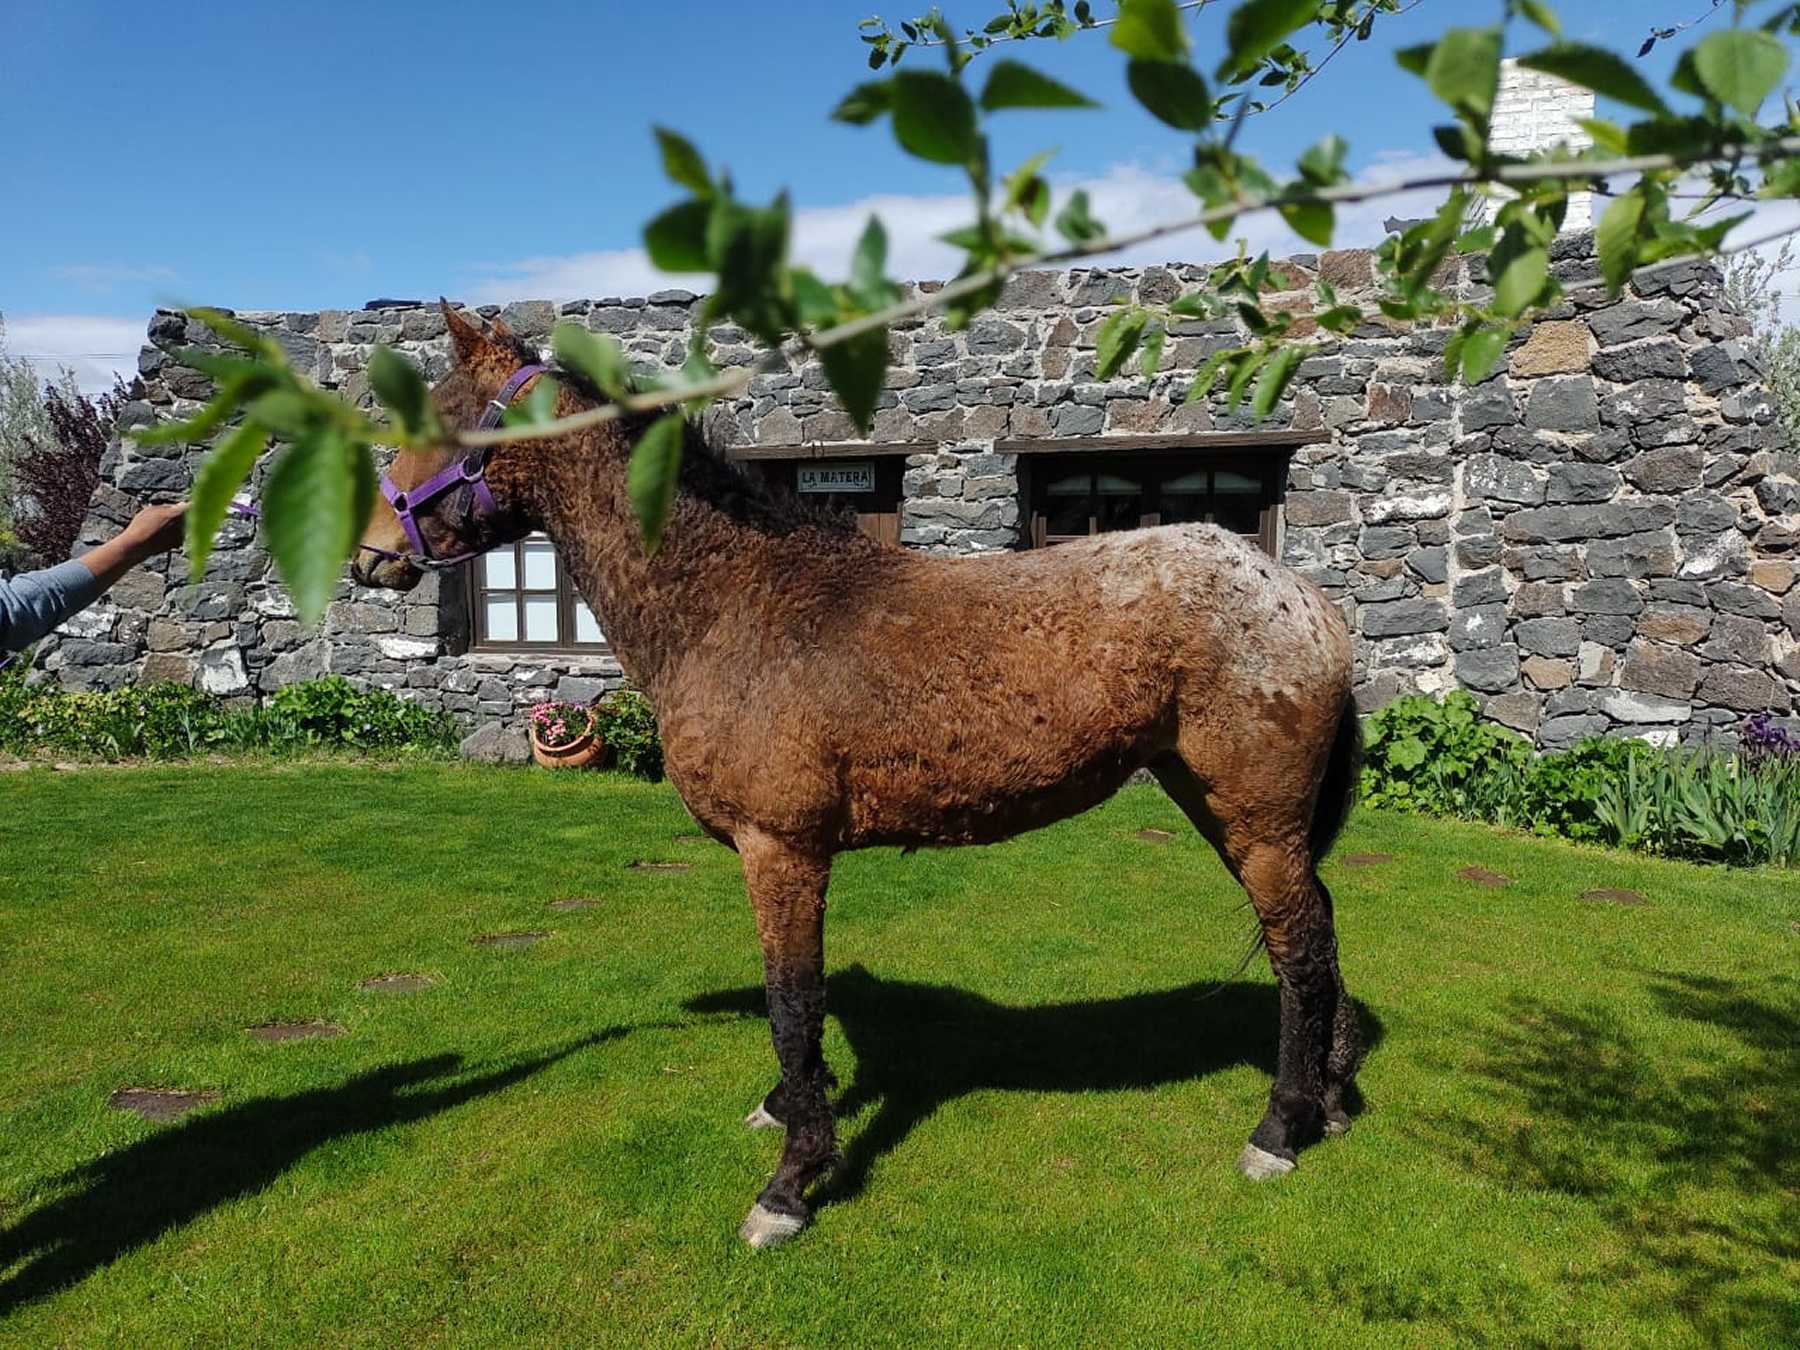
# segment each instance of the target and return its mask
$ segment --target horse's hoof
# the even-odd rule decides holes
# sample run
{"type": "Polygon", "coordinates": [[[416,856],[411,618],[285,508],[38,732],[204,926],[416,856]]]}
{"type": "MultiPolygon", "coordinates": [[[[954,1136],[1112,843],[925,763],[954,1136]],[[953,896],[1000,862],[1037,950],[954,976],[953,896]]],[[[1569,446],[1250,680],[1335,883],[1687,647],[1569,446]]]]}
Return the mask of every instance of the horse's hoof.
{"type": "Polygon", "coordinates": [[[1350,1131],[1351,1123],[1348,1116],[1337,1116],[1327,1115],[1323,1121],[1322,1132],[1326,1138],[1336,1138],[1344,1136],[1350,1131]]]}
{"type": "Polygon", "coordinates": [[[802,1217],[772,1211],[759,1204],[755,1204],[739,1229],[739,1236],[752,1247],[760,1249],[778,1246],[796,1235],[806,1225],[802,1217]]]}
{"type": "Polygon", "coordinates": [[[761,1103],[745,1117],[744,1124],[751,1129],[785,1129],[784,1123],[769,1113],[761,1103]]]}
{"type": "Polygon", "coordinates": [[[1247,1178],[1258,1181],[1266,1180],[1282,1176],[1293,1171],[1297,1162],[1269,1152],[1251,1143],[1246,1145],[1238,1161],[1238,1169],[1247,1178]]]}

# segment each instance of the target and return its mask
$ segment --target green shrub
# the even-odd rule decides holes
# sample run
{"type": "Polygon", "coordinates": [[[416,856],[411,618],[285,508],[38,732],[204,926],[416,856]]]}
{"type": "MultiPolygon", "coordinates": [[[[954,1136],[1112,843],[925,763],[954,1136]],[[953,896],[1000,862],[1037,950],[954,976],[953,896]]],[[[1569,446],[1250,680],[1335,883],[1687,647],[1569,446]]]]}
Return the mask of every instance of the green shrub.
{"type": "Polygon", "coordinates": [[[174,683],[135,685],[108,691],[68,691],[54,685],[27,685],[22,671],[0,674],[0,748],[19,755],[41,750],[106,758],[178,758],[219,751],[285,751],[326,748],[439,752],[455,748],[458,727],[450,715],[432,711],[383,690],[358,690],[339,676],[290,686],[277,693],[267,707],[232,710],[207,693],[174,683]]]}
{"type": "Polygon", "coordinates": [[[1478,705],[1469,694],[1456,690],[1440,703],[1422,695],[1399,699],[1366,720],[1362,800],[1369,805],[1499,823],[1552,835],[1704,861],[1800,866],[1800,755],[1767,755],[1747,758],[1710,749],[1657,748],[1637,739],[1593,739],[1562,752],[1536,756],[1525,739],[1480,718],[1478,705]]]}
{"type": "Polygon", "coordinates": [[[618,769],[650,781],[660,781],[663,775],[663,755],[653,706],[644,695],[632,690],[621,690],[608,696],[595,705],[596,724],[618,769]]]}

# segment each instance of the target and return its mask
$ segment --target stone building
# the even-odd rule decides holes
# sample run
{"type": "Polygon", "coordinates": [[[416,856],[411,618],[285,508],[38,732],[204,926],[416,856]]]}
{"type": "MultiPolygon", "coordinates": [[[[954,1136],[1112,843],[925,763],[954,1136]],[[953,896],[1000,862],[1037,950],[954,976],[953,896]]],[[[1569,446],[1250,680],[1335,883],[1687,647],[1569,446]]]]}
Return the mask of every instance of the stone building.
{"type": "MultiPolygon", "coordinates": [[[[1551,747],[1603,732],[1688,739],[1728,729],[1753,710],[1789,714],[1800,687],[1800,463],[1780,442],[1743,319],[1725,306],[1716,268],[1694,263],[1646,276],[1616,303],[1590,285],[1518,335],[1497,373],[1473,388],[1446,381],[1443,329],[1408,332],[1382,321],[1319,345],[1269,419],[1182,401],[1192,372],[1216,347],[1240,341],[1229,320],[1177,324],[1158,377],[1094,378],[1094,336],[1115,296],[1165,303],[1205,277],[1198,265],[1016,276],[998,308],[958,334],[927,318],[892,334],[893,365],[870,438],[857,438],[813,365],[757,375],[744,398],[713,410],[713,443],[758,474],[853,506],[867,529],[897,544],[948,553],[1053,546],[1060,538],[1163,521],[1210,519],[1251,537],[1313,579],[1341,604],[1356,636],[1359,700],[1370,709],[1403,692],[1469,688],[1493,717],[1551,747]]],[[[300,626],[249,524],[231,521],[202,583],[188,586],[181,557],[142,569],[40,651],[39,666],[77,688],[145,679],[191,680],[224,696],[261,696],[289,682],[336,671],[482,722],[508,723],[545,696],[588,698],[621,681],[598,619],[572,594],[547,541],[528,540],[402,597],[343,584],[320,631],[300,626]]],[[[398,346],[435,375],[447,364],[447,340],[435,306],[386,303],[362,311],[240,315],[277,338],[300,369],[366,404],[365,361],[376,342],[398,346]]],[[[641,364],[675,366],[685,357],[694,296],[669,290],[644,298],[506,305],[507,323],[534,338],[565,318],[617,337],[641,364]]],[[[116,528],[144,496],[185,491],[201,452],[125,443],[109,454],[87,533],[91,542],[116,528]]],[[[208,393],[206,378],[147,346],[128,423],[183,415],[208,393]]],[[[1286,302],[1304,313],[1317,276],[1350,298],[1373,287],[1373,255],[1347,250],[1285,260],[1286,302]]],[[[1572,288],[1598,278],[1589,235],[1560,239],[1553,266],[1572,288]]],[[[176,345],[204,340],[179,314],[158,313],[150,337],[176,345]]],[[[739,332],[714,333],[721,361],[748,364],[754,352],[739,332]]],[[[1473,294],[1483,285],[1481,259],[1461,260],[1451,283],[1473,294]]]]}

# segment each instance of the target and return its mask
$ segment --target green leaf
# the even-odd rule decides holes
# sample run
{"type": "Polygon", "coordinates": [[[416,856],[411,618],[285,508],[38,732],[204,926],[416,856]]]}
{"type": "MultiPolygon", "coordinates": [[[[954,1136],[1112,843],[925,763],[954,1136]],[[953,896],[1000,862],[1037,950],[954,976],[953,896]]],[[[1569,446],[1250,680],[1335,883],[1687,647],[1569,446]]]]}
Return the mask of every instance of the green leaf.
{"type": "Polygon", "coordinates": [[[1282,204],[1278,209],[1282,217],[1291,228],[1304,239],[1316,245],[1325,246],[1331,244],[1334,228],[1334,209],[1328,202],[1282,204]]]}
{"type": "Polygon", "coordinates": [[[878,217],[871,215],[857,244],[851,262],[851,288],[860,295],[879,296],[886,284],[883,275],[887,253],[887,237],[884,226],[878,217]]]}
{"type": "Polygon", "coordinates": [[[1461,29],[1448,30],[1433,48],[1426,67],[1425,78],[1433,93],[1453,107],[1472,114],[1483,127],[1491,114],[1497,88],[1502,36],[1497,28],[1461,29]]]}
{"type": "Polygon", "coordinates": [[[1227,410],[1235,409],[1242,400],[1245,391],[1257,371],[1269,358],[1269,353],[1246,350],[1235,360],[1235,367],[1227,386],[1227,410]]]}
{"type": "Polygon", "coordinates": [[[1159,371],[1166,342],[1167,332],[1165,328],[1158,326],[1146,332],[1141,345],[1140,369],[1145,378],[1153,378],[1159,371]]]}
{"type": "Polygon", "coordinates": [[[1560,36],[1562,31],[1560,20],[1551,8],[1539,0],[1517,0],[1519,11],[1536,26],[1553,36],[1560,36]]]}
{"type": "Polygon", "coordinates": [[[1602,215],[1596,230],[1596,244],[1599,260],[1610,294],[1617,295],[1629,277],[1636,260],[1635,242],[1646,204],[1643,196],[1638,191],[1629,191],[1615,199],[1602,215]]]}
{"type": "Polygon", "coordinates": [[[892,78],[893,120],[895,135],[902,147],[915,156],[935,163],[966,165],[975,159],[980,145],[974,104],[959,82],[945,75],[923,71],[903,71],[892,78]]]}
{"type": "Polygon", "coordinates": [[[705,272],[713,270],[708,248],[708,228],[714,207],[705,200],[689,200],[669,208],[652,219],[644,228],[645,248],[655,266],[667,272],[705,272]]]}
{"type": "Polygon", "coordinates": [[[552,377],[545,375],[537,378],[525,398],[513,402],[501,417],[504,426],[543,426],[555,419],[555,406],[561,389],[552,377]]]}
{"type": "Polygon", "coordinates": [[[424,376],[411,361],[385,345],[380,345],[369,355],[368,376],[371,387],[384,406],[395,415],[404,431],[415,436],[433,435],[438,430],[436,413],[424,376]]]}
{"type": "Polygon", "coordinates": [[[1127,78],[1132,94],[1142,106],[1160,120],[1178,130],[1200,131],[1215,121],[1215,107],[1205,79],[1187,63],[1138,58],[1128,62],[1127,78]]]}
{"type": "Polygon", "coordinates": [[[1788,68],[1788,52],[1780,40],[1763,31],[1735,29],[1710,34],[1693,51],[1693,72],[1710,96],[1747,117],[1754,117],[1762,102],[1779,83],[1788,68]]]}
{"type": "Polygon", "coordinates": [[[630,392],[631,382],[629,366],[622,348],[616,338],[594,334],[579,324],[563,322],[556,325],[552,338],[552,351],[559,366],[587,380],[607,398],[617,400],[630,392]]]}
{"type": "Polygon", "coordinates": [[[1508,315],[1519,315],[1536,299],[1548,277],[1549,258],[1547,249],[1539,244],[1526,242],[1509,230],[1488,259],[1493,281],[1496,308],[1508,315]]]}
{"type": "Polygon", "coordinates": [[[981,106],[990,111],[1008,108],[1092,108],[1100,105],[1079,92],[1019,62],[1002,59],[992,67],[981,96],[981,106]]]}
{"type": "Polygon", "coordinates": [[[1071,244],[1082,245],[1103,237],[1105,233],[1105,226],[1090,215],[1088,194],[1083,190],[1077,190],[1072,194],[1062,210],[1057,215],[1054,222],[1055,227],[1071,244]]]}
{"type": "Polygon", "coordinates": [[[665,172],[670,179],[701,197],[711,196],[714,188],[703,159],[692,143],[678,133],[657,125],[653,130],[661,151],[662,161],[665,172]]]}
{"type": "Polygon", "coordinates": [[[130,430],[127,434],[138,444],[152,446],[176,443],[197,443],[206,439],[231,415],[240,400],[241,386],[235,381],[222,386],[218,394],[191,417],[179,422],[155,424],[130,430]]]}
{"type": "Polygon", "coordinates": [[[1470,384],[1479,383],[1491,373],[1503,353],[1509,334],[1503,328],[1481,327],[1468,334],[1461,347],[1461,361],[1463,377],[1470,384]]]}
{"type": "Polygon", "coordinates": [[[367,447],[353,444],[340,428],[325,424],[287,450],[275,464],[263,494],[264,534],[302,620],[314,622],[322,615],[341,572],[363,530],[374,491],[374,469],[367,447]]]}
{"type": "Polygon", "coordinates": [[[1135,307],[1119,309],[1103,323],[1096,336],[1096,376],[1100,379],[1109,379],[1117,372],[1136,349],[1149,316],[1146,311],[1135,307]]]}
{"type": "Polygon", "coordinates": [[[249,415],[279,436],[292,440],[299,439],[308,434],[319,422],[320,407],[296,388],[277,388],[256,398],[248,406],[249,415]]]}
{"type": "Polygon", "coordinates": [[[1310,183],[1321,186],[1334,184],[1345,177],[1344,163],[1348,149],[1346,141],[1336,133],[1331,133],[1310,147],[1298,160],[1297,166],[1304,178],[1310,183]]]}
{"type": "Polygon", "coordinates": [[[1245,353],[1244,348],[1231,348],[1213,352],[1197,371],[1184,401],[1189,404],[1201,401],[1207,397],[1225,366],[1245,353]]]}
{"type": "Polygon", "coordinates": [[[1603,48],[1565,41],[1519,58],[1520,66],[1549,74],[1629,106],[1660,115],[1667,115],[1671,110],[1655,89],[1628,63],[1615,53],[1603,48]]]}
{"type": "Polygon", "coordinates": [[[831,119],[856,125],[866,125],[889,112],[892,105],[892,92],[890,82],[883,80],[866,82],[858,86],[840,102],[831,114],[831,119]]]}
{"type": "Polygon", "coordinates": [[[1425,78],[1435,44],[1426,43],[1398,49],[1394,53],[1396,61],[1404,70],[1421,78],[1425,78]]]}
{"type": "Polygon", "coordinates": [[[1174,0],[1120,0],[1119,11],[1109,38],[1112,45],[1133,57],[1154,61],[1184,61],[1189,49],[1188,39],[1174,0]]]}
{"type": "Polygon", "coordinates": [[[864,435],[868,434],[885,379],[889,350],[887,329],[881,328],[822,349],[820,355],[827,379],[855,424],[864,435]]]}
{"type": "Polygon", "coordinates": [[[1287,345],[1278,348],[1265,364],[1252,401],[1252,411],[1257,417],[1267,416],[1279,400],[1298,366],[1310,349],[1297,345],[1287,345]]]}
{"type": "Polygon", "coordinates": [[[1423,765],[1428,756],[1425,745],[1416,736],[1407,736],[1394,742],[1387,750],[1389,762],[1403,769],[1414,769],[1423,765]]]}
{"type": "Polygon", "coordinates": [[[1243,0],[1229,17],[1226,30],[1227,54],[1216,72],[1221,79],[1245,75],[1254,69],[1260,60],[1288,35],[1314,18],[1319,12],[1318,0],[1243,0]]]}
{"type": "Polygon", "coordinates": [[[1621,156],[1627,154],[1629,144],[1626,131],[1615,123],[1605,118],[1573,119],[1592,139],[1596,147],[1611,154],[1621,156]]]}
{"type": "Polygon", "coordinates": [[[632,451],[627,471],[627,495],[637,516],[647,552],[653,555],[659,548],[678,487],[685,436],[685,421],[679,412],[671,412],[660,417],[647,428],[632,451]]]}
{"type": "Polygon", "coordinates": [[[1055,150],[1046,150],[1036,154],[1005,178],[1002,211],[1021,210],[1034,226],[1041,226],[1050,206],[1051,194],[1047,181],[1041,177],[1040,170],[1054,154],[1055,150]]]}
{"type": "Polygon", "coordinates": [[[200,582],[217,533],[233,496],[248,476],[267,444],[267,430],[248,420],[228,434],[202,463],[196,473],[185,518],[185,548],[190,560],[190,582],[200,582]]]}
{"type": "Polygon", "coordinates": [[[801,327],[817,329],[835,324],[840,315],[841,307],[835,292],[808,269],[798,267],[789,269],[788,278],[796,306],[801,327]]]}

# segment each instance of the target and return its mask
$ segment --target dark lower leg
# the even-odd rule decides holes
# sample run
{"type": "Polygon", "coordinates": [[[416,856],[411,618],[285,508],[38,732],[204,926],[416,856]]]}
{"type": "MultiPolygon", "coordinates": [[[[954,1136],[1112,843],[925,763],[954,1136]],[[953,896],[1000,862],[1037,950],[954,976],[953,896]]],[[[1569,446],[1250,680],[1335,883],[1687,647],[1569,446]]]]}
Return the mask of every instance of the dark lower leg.
{"type": "Polygon", "coordinates": [[[834,1122],[826,1093],[834,1081],[823,1060],[821,1047],[824,1007],[822,972],[770,968],[765,975],[773,1042],[783,1077],[770,1096],[780,1108],[771,1112],[787,1128],[782,1157],[774,1176],[758,1197],[758,1204],[773,1212],[805,1218],[808,1212],[804,1200],[805,1189],[837,1158],[834,1122]]]}
{"type": "Polygon", "coordinates": [[[1257,908],[1280,991],[1280,1023],[1277,1069],[1267,1112],[1250,1137],[1252,1146],[1291,1165],[1299,1147],[1314,1138],[1327,1114],[1328,1062],[1339,1017],[1340,987],[1328,900],[1309,872],[1284,884],[1252,864],[1245,869],[1245,881],[1257,908]]]}

